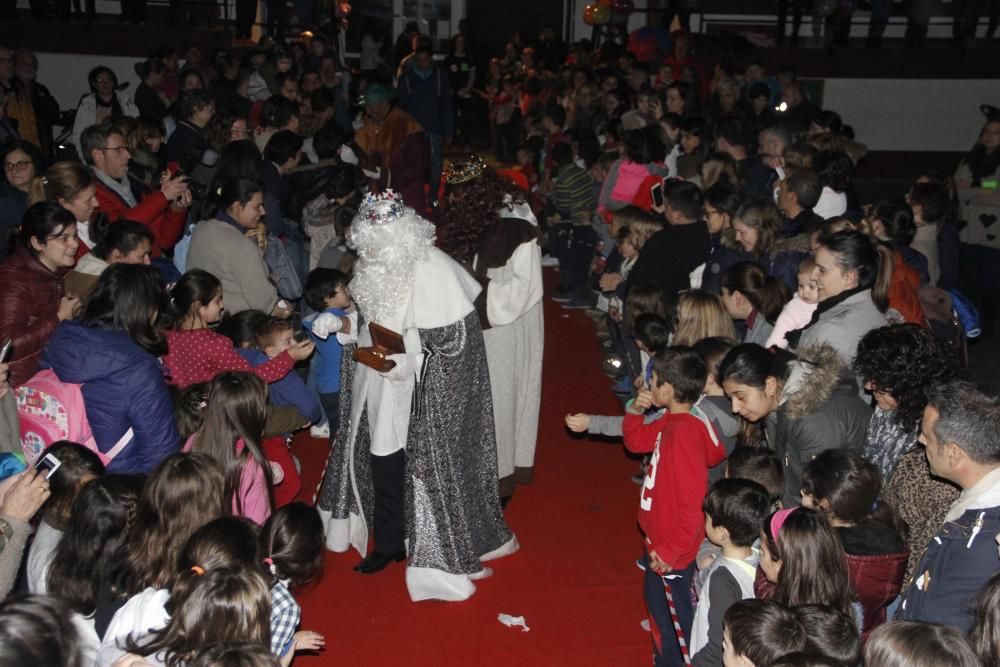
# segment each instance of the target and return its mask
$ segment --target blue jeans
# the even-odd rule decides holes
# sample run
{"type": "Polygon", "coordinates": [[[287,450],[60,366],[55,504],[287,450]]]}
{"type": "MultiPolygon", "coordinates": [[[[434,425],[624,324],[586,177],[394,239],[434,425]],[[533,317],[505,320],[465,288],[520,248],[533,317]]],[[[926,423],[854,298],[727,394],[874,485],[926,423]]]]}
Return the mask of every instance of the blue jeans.
{"type": "Polygon", "coordinates": [[[685,664],[672,620],[664,586],[665,581],[670,585],[675,609],[687,645],[690,646],[690,638],[694,615],[694,605],[692,601],[691,589],[693,578],[696,572],[696,565],[693,561],[687,567],[669,572],[665,577],[653,572],[646,554],[643,561],[647,565],[644,575],[644,596],[650,623],[650,631],[653,636],[654,667],[680,667],[685,664]]]}

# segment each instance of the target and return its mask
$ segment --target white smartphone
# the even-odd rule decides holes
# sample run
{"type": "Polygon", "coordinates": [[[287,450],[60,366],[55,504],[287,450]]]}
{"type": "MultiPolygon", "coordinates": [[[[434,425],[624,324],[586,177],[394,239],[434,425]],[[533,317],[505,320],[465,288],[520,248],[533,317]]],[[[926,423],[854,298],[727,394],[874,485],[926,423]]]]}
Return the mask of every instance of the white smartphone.
{"type": "Polygon", "coordinates": [[[34,467],[36,472],[39,474],[45,473],[46,479],[50,479],[52,475],[61,465],[61,461],[53,455],[50,452],[36,462],[34,467]]]}
{"type": "Polygon", "coordinates": [[[655,207],[661,207],[664,205],[663,186],[662,182],[653,185],[650,189],[652,202],[655,207]]]}
{"type": "Polygon", "coordinates": [[[776,166],[775,170],[779,178],[779,180],[785,180],[786,176],[786,174],[782,166],[776,166]]]}

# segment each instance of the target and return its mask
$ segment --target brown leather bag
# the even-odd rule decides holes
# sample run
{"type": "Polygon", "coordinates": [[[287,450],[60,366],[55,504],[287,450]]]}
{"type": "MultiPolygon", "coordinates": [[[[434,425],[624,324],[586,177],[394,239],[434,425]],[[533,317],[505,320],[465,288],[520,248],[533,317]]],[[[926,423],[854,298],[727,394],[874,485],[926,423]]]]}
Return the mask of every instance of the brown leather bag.
{"type": "Polygon", "coordinates": [[[402,335],[373,322],[368,324],[373,344],[371,347],[356,348],[354,355],[356,361],[384,374],[396,366],[395,362],[387,358],[389,355],[405,353],[405,348],[402,335]]]}

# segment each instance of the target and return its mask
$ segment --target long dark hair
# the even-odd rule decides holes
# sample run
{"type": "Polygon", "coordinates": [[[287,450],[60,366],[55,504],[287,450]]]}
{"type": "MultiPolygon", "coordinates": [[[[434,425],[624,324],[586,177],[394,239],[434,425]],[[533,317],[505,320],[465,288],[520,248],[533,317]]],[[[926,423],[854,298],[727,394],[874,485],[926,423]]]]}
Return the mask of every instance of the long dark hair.
{"type": "Polygon", "coordinates": [[[762,539],[767,539],[767,547],[773,560],[781,562],[781,567],[775,587],[770,599],[789,608],[804,604],[822,604],[838,610],[853,618],[851,606],[854,597],[851,592],[845,555],[836,531],[825,517],[811,509],[800,507],[788,515],[781,527],[779,536],[772,535],[770,525],[773,514],[764,521],[762,529],[762,539]]]}
{"type": "Polygon", "coordinates": [[[481,249],[484,240],[500,222],[504,197],[510,195],[516,203],[523,203],[524,199],[512,183],[501,178],[492,169],[486,169],[476,178],[460,184],[449,186],[448,195],[436,218],[438,247],[460,262],[470,262],[481,249]]]}
{"type": "Polygon", "coordinates": [[[213,641],[248,642],[270,645],[270,627],[269,623],[271,607],[270,590],[262,574],[256,569],[243,567],[209,570],[198,576],[184,599],[178,600],[168,623],[163,629],[153,632],[149,641],[141,644],[131,637],[126,641],[127,651],[145,656],[165,653],[165,667],[182,667],[197,655],[203,646],[213,641]]]}
{"type": "Polygon", "coordinates": [[[242,517],[224,516],[208,522],[193,533],[178,556],[177,573],[171,588],[171,599],[168,605],[168,611],[172,611],[182,603],[202,572],[224,568],[262,568],[258,555],[258,526],[251,521],[242,517]]]}
{"type": "Polygon", "coordinates": [[[261,153],[253,141],[247,139],[226,143],[221,149],[217,167],[209,185],[209,193],[201,212],[201,218],[212,218],[220,208],[225,208],[220,201],[223,186],[228,183],[240,180],[259,181],[261,177],[261,153]]]}
{"type": "Polygon", "coordinates": [[[266,481],[270,503],[274,507],[270,467],[261,450],[261,444],[266,416],[267,389],[263,381],[255,375],[243,372],[225,372],[217,375],[211,383],[203,425],[194,442],[192,450],[209,455],[222,465],[225,475],[225,495],[235,507],[238,514],[244,511],[240,494],[241,480],[245,469],[251,458],[261,467],[266,481]],[[237,453],[237,445],[241,441],[244,449],[237,453]]]}
{"type": "Polygon", "coordinates": [[[21,247],[37,257],[40,253],[31,244],[32,239],[37,240],[43,247],[49,239],[60,234],[67,226],[76,224],[75,218],[68,210],[57,204],[40,202],[29,207],[22,218],[18,235],[18,242],[21,247]]]}
{"type": "Polygon", "coordinates": [[[719,385],[729,380],[759,389],[765,388],[767,377],[773,377],[782,385],[787,377],[790,363],[796,359],[795,355],[783,350],[770,351],[759,344],[745,343],[736,346],[727,353],[719,367],[719,385]]]}
{"type": "Polygon", "coordinates": [[[206,306],[221,292],[222,288],[220,280],[209,272],[199,269],[193,269],[186,272],[178,281],[171,290],[171,298],[174,314],[174,328],[181,328],[185,321],[191,316],[196,304],[206,306]]]}
{"type": "Polygon", "coordinates": [[[82,652],[83,644],[64,601],[54,597],[30,595],[8,598],[0,603],[0,664],[11,665],[59,665],[65,667],[82,667],[93,663],[92,659],[86,663],[82,652]]]}
{"type": "Polygon", "coordinates": [[[67,529],[56,549],[47,574],[47,589],[57,594],[77,613],[88,615],[94,611],[99,587],[105,574],[120,566],[125,560],[126,547],[143,484],[142,477],[121,475],[107,475],[85,484],[74,501],[67,529]]]}
{"type": "Polygon", "coordinates": [[[973,647],[984,665],[1000,665],[1000,572],[993,575],[980,591],[976,607],[976,620],[970,636],[973,647]]]}
{"type": "Polygon", "coordinates": [[[147,226],[135,221],[124,219],[111,223],[106,215],[100,214],[91,222],[89,230],[91,238],[95,243],[91,253],[103,260],[107,260],[113,250],[117,250],[120,254],[125,255],[135,250],[143,240],[148,241],[151,246],[155,243],[154,236],[147,226]]]}
{"type": "Polygon", "coordinates": [[[878,468],[861,456],[842,449],[829,449],[819,454],[805,467],[802,478],[802,492],[811,495],[817,503],[824,499],[829,503],[829,511],[832,517],[847,523],[857,524],[872,518],[892,528],[901,538],[905,537],[906,526],[889,503],[880,499],[883,480],[878,468]]]}
{"type": "Polygon", "coordinates": [[[784,282],[766,273],[757,263],[747,261],[735,264],[724,272],[721,277],[721,287],[729,292],[738,292],[744,296],[759,313],[763,315],[768,322],[774,323],[789,299],[788,289],[784,282]]]}
{"type": "Polygon", "coordinates": [[[837,265],[842,271],[856,271],[858,276],[858,288],[871,289],[871,300],[883,311],[887,308],[892,269],[892,261],[890,251],[863,232],[851,230],[843,230],[830,235],[820,237],[819,244],[833,254],[837,265]]]}
{"type": "Polygon", "coordinates": [[[108,267],[100,276],[86,306],[80,321],[85,326],[106,331],[118,331],[126,333],[136,344],[154,356],[161,356],[167,353],[166,340],[162,332],[155,324],[158,314],[164,311],[167,305],[165,289],[159,272],[151,266],[119,263],[108,267]]]}
{"type": "Polygon", "coordinates": [[[983,179],[991,177],[1000,167],[1000,149],[996,149],[991,153],[987,153],[984,145],[981,140],[982,134],[989,125],[1000,121],[990,118],[983,127],[973,148],[967,153],[962,162],[969,167],[972,177],[972,187],[979,187],[983,179]]]}
{"type": "Polygon", "coordinates": [[[45,505],[45,522],[59,530],[66,531],[74,502],[86,477],[100,477],[106,471],[97,453],[79,444],[64,440],[52,443],[38,457],[40,458],[52,453],[62,464],[49,480],[51,494],[45,505]]]}
{"type": "Polygon", "coordinates": [[[224,475],[221,465],[209,456],[200,454],[174,454],[163,460],[149,478],[144,489],[136,512],[135,527],[130,536],[124,591],[127,595],[134,595],[147,587],[170,588],[176,576],[176,563],[180,552],[192,533],[207,521],[228,514],[228,499],[224,494],[224,475]]]}
{"type": "Polygon", "coordinates": [[[260,556],[273,567],[273,575],[279,580],[290,580],[291,588],[300,588],[318,580],[323,573],[324,557],[323,527],[318,511],[313,507],[301,502],[295,502],[277,509],[268,519],[260,534],[260,556]]]}

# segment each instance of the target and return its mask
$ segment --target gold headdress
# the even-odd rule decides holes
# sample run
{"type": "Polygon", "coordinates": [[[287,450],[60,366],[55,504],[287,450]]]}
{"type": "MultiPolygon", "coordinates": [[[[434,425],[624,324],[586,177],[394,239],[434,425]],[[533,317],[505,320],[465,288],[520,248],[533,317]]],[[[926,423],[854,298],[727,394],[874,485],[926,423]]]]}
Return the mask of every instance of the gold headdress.
{"type": "Polygon", "coordinates": [[[444,176],[448,185],[453,185],[463,183],[477,178],[483,171],[487,169],[487,165],[481,156],[474,154],[463,160],[453,160],[444,168],[444,176]]]}

